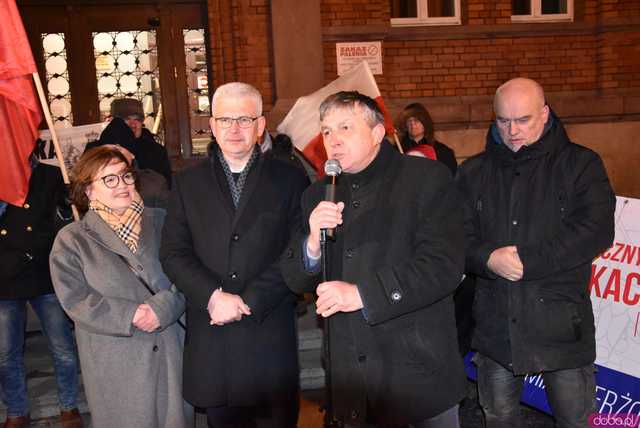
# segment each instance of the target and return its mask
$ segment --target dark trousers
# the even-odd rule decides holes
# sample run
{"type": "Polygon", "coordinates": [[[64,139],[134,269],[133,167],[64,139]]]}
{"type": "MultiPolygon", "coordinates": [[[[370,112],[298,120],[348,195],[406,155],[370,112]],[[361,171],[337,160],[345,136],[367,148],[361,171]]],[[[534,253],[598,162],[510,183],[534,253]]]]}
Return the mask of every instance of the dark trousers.
{"type": "MultiPolygon", "coordinates": [[[[584,367],[552,371],[542,373],[548,400],[558,428],[583,428],[588,426],[588,416],[595,411],[595,380],[593,363],[584,367]]],[[[518,428],[522,426],[520,411],[520,399],[523,388],[524,376],[516,376],[512,372],[488,357],[478,353],[474,360],[478,369],[478,389],[479,401],[484,413],[486,428],[518,428]]]]}
{"type": "Polygon", "coordinates": [[[411,424],[409,428],[460,428],[459,415],[459,405],[455,405],[455,406],[431,418],[424,420],[420,422],[411,424]]]}
{"type": "Polygon", "coordinates": [[[293,404],[281,407],[232,407],[228,406],[214,407],[210,407],[206,409],[208,428],[295,428],[297,424],[298,410],[297,403],[293,404]]]}

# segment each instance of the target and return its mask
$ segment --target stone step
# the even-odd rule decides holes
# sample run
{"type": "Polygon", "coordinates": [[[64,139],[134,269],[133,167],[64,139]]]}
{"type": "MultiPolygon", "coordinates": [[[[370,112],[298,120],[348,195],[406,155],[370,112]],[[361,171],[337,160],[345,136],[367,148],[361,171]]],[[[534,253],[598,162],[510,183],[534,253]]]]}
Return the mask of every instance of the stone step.
{"type": "Polygon", "coordinates": [[[319,389],[323,388],[325,383],[325,373],[322,367],[321,354],[322,343],[323,337],[322,330],[318,328],[301,328],[298,333],[298,342],[300,369],[300,387],[303,391],[319,389]]]}
{"type": "Polygon", "coordinates": [[[298,332],[298,347],[299,351],[317,350],[321,349],[322,345],[322,341],[323,335],[322,330],[318,328],[311,329],[300,329],[298,332]]]}

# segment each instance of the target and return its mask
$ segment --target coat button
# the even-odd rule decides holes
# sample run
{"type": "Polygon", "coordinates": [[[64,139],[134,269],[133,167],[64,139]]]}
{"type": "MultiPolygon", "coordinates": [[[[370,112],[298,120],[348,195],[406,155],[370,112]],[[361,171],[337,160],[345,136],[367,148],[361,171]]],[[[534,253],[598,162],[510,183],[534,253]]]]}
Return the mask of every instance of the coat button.
{"type": "Polygon", "coordinates": [[[24,209],[28,209],[30,208],[30,204],[29,203],[25,203],[23,206],[24,209]]]}
{"type": "Polygon", "coordinates": [[[397,302],[401,300],[402,299],[402,295],[400,291],[396,290],[393,290],[390,295],[391,299],[393,302],[397,302]]]}
{"type": "Polygon", "coordinates": [[[142,265],[138,264],[140,265],[137,265],[136,267],[138,271],[142,271],[144,270],[142,265]]]}
{"type": "Polygon", "coordinates": [[[234,241],[238,241],[239,239],[239,235],[237,234],[233,234],[232,236],[232,240],[234,241]]]}
{"type": "Polygon", "coordinates": [[[159,348],[158,347],[157,345],[154,345],[152,349],[154,351],[152,352],[157,352],[159,348]]]}
{"type": "Polygon", "coordinates": [[[353,208],[357,209],[358,208],[360,207],[360,202],[358,201],[353,201],[352,204],[353,208]]]}
{"type": "Polygon", "coordinates": [[[286,255],[288,259],[292,259],[294,256],[294,252],[292,248],[289,248],[286,253],[286,255]]]}
{"type": "Polygon", "coordinates": [[[349,248],[350,249],[347,249],[346,253],[346,257],[349,258],[353,258],[353,257],[355,253],[355,251],[353,249],[349,248]]]}
{"type": "Polygon", "coordinates": [[[33,256],[30,253],[26,252],[25,253],[25,257],[28,261],[32,261],[33,260],[33,256]]]}
{"type": "Polygon", "coordinates": [[[27,232],[31,232],[33,230],[32,226],[26,226],[26,230],[27,232]]]}
{"type": "Polygon", "coordinates": [[[518,225],[518,221],[517,220],[513,220],[512,223],[515,227],[516,226],[518,225]]]}
{"type": "Polygon", "coordinates": [[[366,356],[364,355],[359,355],[358,357],[358,361],[361,362],[365,362],[366,360],[366,356]]]}
{"type": "Polygon", "coordinates": [[[357,419],[358,417],[358,412],[356,410],[352,410],[351,414],[351,418],[353,419],[357,419]]]}
{"type": "Polygon", "coordinates": [[[229,278],[233,279],[234,280],[238,278],[238,276],[236,272],[232,272],[229,274],[229,278]]]}
{"type": "Polygon", "coordinates": [[[6,229],[2,229],[1,231],[0,229],[0,235],[4,236],[8,234],[7,230],[6,229]]]}
{"type": "Polygon", "coordinates": [[[359,184],[357,183],[352,183],[351,187],[353,188],[351,189],[357,190],[359,188],[359,184]]]}

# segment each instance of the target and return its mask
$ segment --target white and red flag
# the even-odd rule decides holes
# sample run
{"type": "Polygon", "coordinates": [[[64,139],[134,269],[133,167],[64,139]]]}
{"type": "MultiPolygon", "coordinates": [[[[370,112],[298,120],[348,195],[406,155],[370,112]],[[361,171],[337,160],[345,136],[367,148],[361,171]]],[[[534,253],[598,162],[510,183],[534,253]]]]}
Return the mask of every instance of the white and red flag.
{"type": "Polygon", "coordinates": [[[38,135],[38,126],[42,117],[31,74],[37,71],[20,15],[14,0],[0,0],[0,169],[0,200],[19,206],[23,204],[28,192],[28,186],[31,173],[29,158],[38,135]]]}
{"type": "Polygon", "coordinates": [[[384,105],[383,101],[375,80],[367,62],[363,61],[348,72],[312,94],[299,98],[282,122],[277,126],[277,131],[290,137],[295,147],[304,153],[306,158],[314,167],[319,175],[324,175],[323,166],[327,158],[320,131],[319,107],[323,100],[332,94],[342,91],[356,91],[375,99],[385,116],[385,126],[388,135],[395,133],[392,120],[384,105]]]}

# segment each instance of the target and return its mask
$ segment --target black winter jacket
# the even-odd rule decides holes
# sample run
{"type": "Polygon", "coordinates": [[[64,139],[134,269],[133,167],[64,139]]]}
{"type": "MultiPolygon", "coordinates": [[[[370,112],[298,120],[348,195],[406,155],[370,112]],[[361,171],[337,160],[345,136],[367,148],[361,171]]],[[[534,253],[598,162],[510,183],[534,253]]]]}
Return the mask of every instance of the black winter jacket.
{"type": "Polygon", "coordinates": [[[114,117],[103,131],[98,141],[88,143],[85,147],[85,151],[95,147],[107,144],[114,144],[122,146],[132,153],[135,157],[136,167],[141,170],[150,169],[160,174],[166,179],[168,187],[171,187],[172,179],[171,167],[166,148],[160,144],[157,143],[152,133],[147,129],[143,127],[141,136],[137,139],[127,124],[120,118],[114,117]]]}
{"type": "Polygon", "coordinates": [[[502,143],[494,124],[487,135],[486,151],[469,159],[458,169],[457,184],[465,196],[466,270],[477,275],[474,315],[476,324],[472,347],[519,374],[580,367],[595,361],[595,330],[591,303],[588,291],[592,260],[613,242],[615,198],[600,156],[587,148],[571,143],[559,119],[552,113],[539,141],[514,153],[502,143]],[[487,268],[487,260],[494,249],[515,244],[524,267],[524,275],[520,281],[511,282],[497,276],[487,268]]]}
{"type": "Polygon", "coordinates": [[[39,163],[33,170],[29,184],[29,191],[23,207],[8,205],[6,211],[0,217],[0,299],[24,299],[54,293],[50,277],[49,264],[49,254],[58,229],[65,224],[57,217],[58,207],[64,204],[64,185],[59,167],[39,163]]]}
{"type": "MultiPolygon", "coordinates": [[[[344,202],[343,224],[336,229],[336,240],[328,245],[329,278],[357,284],[364,304],[364,310],[330,316],[331,381],[334,416],[351,426],[364,426],[373,419],[377,425],[388,428],[400,426],[430,418],[454,406],[464,396],[464,379],[462,362],[458,353],[452,295],[460,280],[464,261],[462,223],[458,197],[447,169],[439,162],[402,155],[384,141],[379,153],[372,163],[357,174],[343,174],[337,179],[336,199],[344,202]]],[[[302,250],[308,231],[308,219],[311,212],[323,197],[328,178],[313,183],[302,196],[304,231],[294,238],[281,265],[288,285],[297,292],[313,292],[321,280],[320,275],[310,275],[303,267],[302,250]]]]}

